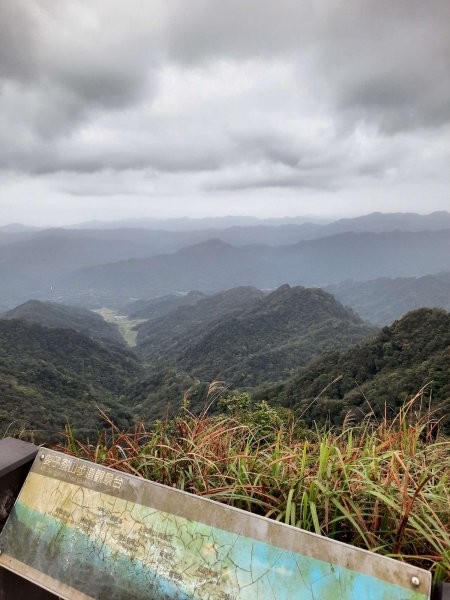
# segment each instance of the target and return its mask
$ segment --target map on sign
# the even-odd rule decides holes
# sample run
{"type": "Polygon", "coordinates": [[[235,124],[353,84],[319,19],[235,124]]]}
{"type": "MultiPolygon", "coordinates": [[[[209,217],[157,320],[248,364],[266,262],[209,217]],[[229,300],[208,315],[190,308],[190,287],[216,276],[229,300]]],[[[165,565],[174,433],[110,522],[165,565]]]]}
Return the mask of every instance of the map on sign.
{"type": "Polygon", "coordinates": [[[430,575],[424,571],[260,517],[132,476],[45,449],[36,459],[0,538],[1,550],[0,565],[16,572],[64,598],[78,600],[93,598],[104,600],[270,600],[336,600],[425,600],[429,597],[430,575]]]}

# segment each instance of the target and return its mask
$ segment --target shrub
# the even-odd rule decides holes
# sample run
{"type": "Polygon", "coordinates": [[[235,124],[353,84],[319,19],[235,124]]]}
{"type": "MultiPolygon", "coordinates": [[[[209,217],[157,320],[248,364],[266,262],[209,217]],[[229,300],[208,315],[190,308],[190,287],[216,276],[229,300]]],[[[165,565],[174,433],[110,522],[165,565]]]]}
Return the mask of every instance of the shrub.
{"type": "Polygon", "coordinates": [[[391,420],[367,420],[356,427],[318,429],[306,431],[286,417],[282,418],[267,405],[252,408],[247,395],[241,395],[224,402],[229,414],[195,416],[186,409],[178,418],[157,423],[150,431],[141,422],[131,431],[121,431],[109,420],[110,431],[101,433],[95,444],[76,443],[68,427],[64,443],[58,449],[74,455],[258,514],[432,570],[435,582],[450,578],[450,440],[440,436],[430,418],[415,414],[412,400],[391,420]]]}

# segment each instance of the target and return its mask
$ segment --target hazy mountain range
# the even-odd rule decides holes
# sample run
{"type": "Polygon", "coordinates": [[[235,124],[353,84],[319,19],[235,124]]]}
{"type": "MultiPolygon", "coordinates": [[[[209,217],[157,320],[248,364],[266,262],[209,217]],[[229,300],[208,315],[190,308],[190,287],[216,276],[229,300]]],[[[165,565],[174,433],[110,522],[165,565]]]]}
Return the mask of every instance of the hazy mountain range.
{"type": "Polygon", "coordinates": [[[183,220],[171,224],[179,223],[179,229],[165,230],[125,227],[118,228],[50,229],[21,228],[17,225],[0,229],[0,308],[7,309],[32,297],[98,307],[102,305],[122,305],[135,299],[148,298],[178,291],[186,292],[193,289],[209,292],[241,285],[252,285],[262,288],[274,288],[287,282],[294,285],[322,285],[336,284],[348,279],[363,281],[380,277],[416,277],[450,270],[449,247],[450,213],[423,215],[405,213],[391,214],[376,213],[353,219],[344,219],[326,224],[264,221],[236,218],[202,221],[203,225],[221,223],[217,228],[182,229],[183,220]],[[228,227],[229,222],[246,224],[228,227]]]}
{"type": "Polygon", "coordinates": [[[411,310],[423,307],[438,307],[450,310],[450,272],[433,275],[428,275],[421,277],[397,278],[379,278],[365,282],[345,281],[339,284],[327,286],[327,290],[344,304],[350,306],[363,318],[375,324],[382,325],[387,325],[398,319],[411,310]]]}
{"type": "MultiPolygon", "coordinates": [[[[252,227],[302,226],[304,232],[318,233],[323,230],[325,236],[350,231],[365,231],[380,232],[395,229],[410,231],[429,230],[436,230],[450,227],[450,213],[443,211],[437,211],[426,215],[414,213],[385,213],[377,212],[356,217],[334,220],[329,218],[304,216],[271,218],[261,218],[246,216],[236,216],[193,218],[182,217],[178,218],[159,219],[155,218],[126,219],[110,221],[92,221],[75,224],[62,229],[66,230],[116,230],[124,228],[171,231],[181,232],[185,231],[220,230],[233,228],[252,227]]],[[[28,234],[39,231],[48,231],[48,228],[11,223],[0,227],[0,235],[5,233],[16,234],[28,234]]]]}
{"type": "Polygon", "coordinates": [[[321,286],[337,283],[347,279],[366,280],[381,277],[407,277],[438,273],[450,269],[450,229],[436,232],[391,232],[378,234],[368,233],[364,234],[348,233],[285,246],[253,245],[236,247],[216,239],[185,248],[174,253],[141,259],[135,259],[80,269],[54,280],[54,289],[58,298],[95,306],[122,303],[133,297],[143,298],[181,291],[198,290],[208,292],[244,285],[250,285],[260,288],[275,288],[287,282],[292,285],[321,286]]]}

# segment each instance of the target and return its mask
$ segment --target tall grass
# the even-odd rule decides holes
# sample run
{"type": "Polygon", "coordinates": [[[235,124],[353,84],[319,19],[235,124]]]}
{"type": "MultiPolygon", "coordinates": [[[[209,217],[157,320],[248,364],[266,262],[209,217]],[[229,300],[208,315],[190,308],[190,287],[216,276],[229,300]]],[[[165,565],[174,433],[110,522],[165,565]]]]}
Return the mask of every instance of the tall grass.
{"type": "Polygon", "coordinates": [[[110,429],[90,445],[77,442],[68,428],[64,442],[59,448],[68,453],[286,523],[304,529],[430,569],[436,582],[450,578],[450,439],[439,436],[429,420],[415,416],[412,402],[401,410],[394,420],[368,421],[356,427],[339,430],[327,428],[303,432],[293,423],[267,435],[235,418],[192,415],[186,410],[182,417],[159,423],[150,431],[141,422],[131,431],[120,431],[109,421],[110,429]]]}

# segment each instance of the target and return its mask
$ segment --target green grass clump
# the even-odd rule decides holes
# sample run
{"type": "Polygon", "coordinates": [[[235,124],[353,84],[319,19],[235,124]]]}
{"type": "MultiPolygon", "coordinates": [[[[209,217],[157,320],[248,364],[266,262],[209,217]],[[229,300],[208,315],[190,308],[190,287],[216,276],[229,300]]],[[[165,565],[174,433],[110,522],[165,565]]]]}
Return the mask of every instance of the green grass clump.
{"type": "Polygon", "coordinates": [[[111,429],[92,444],[82,444],[75,441],[69,429],[61,449],[71,454],[264,516],[431,570],[435,581],[450,580],[450,440],[439,435],[431,419],[415,415],[413,400],[392,420],[367,420],[355,427],[304,430],[294,422],[273,418],[273,409],[263,405],[258,411],[268,410],[272,429],[248,421],[248,413],[243,412],[244,418],[226,416],[192,415],[186,409],[182,417],[157,423],[150,431],[141,422],[131,431],[119,431],[110,421],[111,429]]]}

